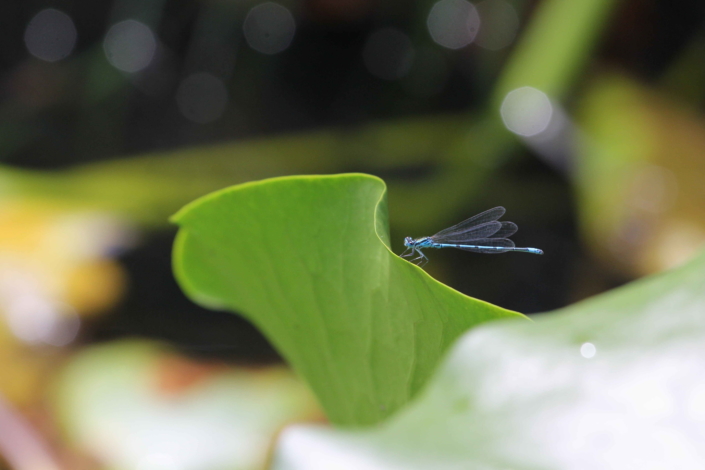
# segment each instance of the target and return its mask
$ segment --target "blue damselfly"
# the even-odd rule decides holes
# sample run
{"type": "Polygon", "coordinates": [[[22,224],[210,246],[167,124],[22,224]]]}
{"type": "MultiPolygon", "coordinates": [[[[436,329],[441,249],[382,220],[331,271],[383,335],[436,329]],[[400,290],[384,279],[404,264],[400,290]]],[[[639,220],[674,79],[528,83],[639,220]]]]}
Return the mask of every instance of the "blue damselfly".
{"type": "Polygon", "coordinates": [[[491,254],[502,253],[512,251],[542,255],[543,251],[536,248],[516,247],[513,241],[507,238],[516,232],[518,228],[516,224],[507,221],[499,222],[498,219],[502,217],[506,211],[504,207],[495,207],[439,232],[432,236],[415,239],[406,236],[404,244],[407,248],[401,257],[409,257],[417,253],[419,255],[411,261],[427,262],[429,260],[421,250],[428,248],[455,248],[471,252],[491,254]]]}

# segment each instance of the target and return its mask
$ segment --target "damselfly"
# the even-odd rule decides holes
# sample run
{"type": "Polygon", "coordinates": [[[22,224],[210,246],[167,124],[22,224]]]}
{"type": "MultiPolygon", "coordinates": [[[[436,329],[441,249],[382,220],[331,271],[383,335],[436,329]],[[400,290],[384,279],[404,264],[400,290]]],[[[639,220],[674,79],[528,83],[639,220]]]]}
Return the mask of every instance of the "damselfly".
{"type": "Polygon", "coordinates": [[[543,251],[536,248],[516,247],[513,241],[507,238],[516,232],[518,228],[515,223],[504,221],[498,221],[506,212],[505,207],[495,207],[439,232],[432,236],[415,239],[406,236],[404,244],[407,248],[401,257],[409,257],[417,253],[419,255],[411,261],[421,260],[427,263],[428,259],[421,250],[428,248],[455,248],[471,252],[492,254],[513,251],[542,255],[543,251]]]}

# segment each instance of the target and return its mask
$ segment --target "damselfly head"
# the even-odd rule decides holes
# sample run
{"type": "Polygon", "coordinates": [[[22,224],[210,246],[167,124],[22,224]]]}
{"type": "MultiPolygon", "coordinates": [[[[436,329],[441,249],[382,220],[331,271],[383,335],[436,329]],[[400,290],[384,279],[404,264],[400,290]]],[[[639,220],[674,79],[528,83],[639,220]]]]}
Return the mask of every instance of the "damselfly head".
{"type": "Polygon", "coordinates": [[[413,238],[411,237],[405,237],[404,244],[405,246],[409,247],[411,246],[413,242],[413,238]]]}

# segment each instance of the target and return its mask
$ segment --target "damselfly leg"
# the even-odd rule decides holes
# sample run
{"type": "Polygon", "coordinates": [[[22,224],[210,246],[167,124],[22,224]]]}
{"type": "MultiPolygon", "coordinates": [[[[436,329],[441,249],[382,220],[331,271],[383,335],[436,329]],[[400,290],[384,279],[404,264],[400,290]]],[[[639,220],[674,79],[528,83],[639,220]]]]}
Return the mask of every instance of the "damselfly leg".
{"type": "Polygon", "coordinates": [[[416,249],[416,254],[417,252],[419,256],[410,260],[411,261],[422,260],[415,264],[421,266],[425,265],[428,261],[428,259],[420,249],[416,249]]]}

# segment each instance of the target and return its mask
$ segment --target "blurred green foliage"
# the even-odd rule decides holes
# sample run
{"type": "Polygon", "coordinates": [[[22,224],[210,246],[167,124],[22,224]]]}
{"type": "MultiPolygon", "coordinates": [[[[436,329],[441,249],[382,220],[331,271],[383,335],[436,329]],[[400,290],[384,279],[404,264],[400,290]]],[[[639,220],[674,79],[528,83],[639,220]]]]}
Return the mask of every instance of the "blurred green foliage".
{"type": "MultiPolygon", "coordinates": [[[[426,269],[460,290],[523,312],[543,311],[598,293],[628,279],[670,268],[690,258],[705,241],[703,48],[702,6],[659,1],[561,0],[507,0],[520,26],[513,47],[487,51],[476,44],[450,51],[432,42],[426,21],[434,0],[391,2],[306,0],[281,2],[293,12],[297,28],[290,50],[270,57],[249,47],[241,26],[255,1],[79,1],[58,4],[76,23],[79,41],[71,56],[49,63],[28,54],[21,33],[40,6],[24,2],[0,3],[0,17],[10,20],[0,32],[1,101],[0,106],[0,377],[4,398],[30,415],[41,415],[51,371],[89,343],[134,335],[158,336],[176,342],[196,331],[192,354],[223,355],[227,347],[242,353],[253,333],[229,315],[203,312],[178,295],[167,266],[168,216],[185,204],[220,188],[276,176],[367,172],[386,180],[393,242],[437,230],[474,211],[502,203],[519,216],[522,236],[547,249],[547,257],[525,264],[521,257],[474,257],[470,266],[462,254],[439,253],[426,269]],[[500,119],[499,108],[509,92],[528,85],[546,93],[563,128],[534,139],[512,135],[500,119]],[[140,21],[153,32],[158,46],[153,64],[136,74],[112,66],[102,41],[110,27],[126,18],[140,21]],[[365,68],[362,51],[375,30],[392,27],[407,36],[416,54],[408,76],[393,82],[376,78],[365,68]],[[206,124],[190,121],[178,104],[179,84],[194,73],[210,73],[228,92],[227,108],[218,120],[206,124]],[[42,307],[55,307],[83,326],[75,348],[48,349],[17,334],[17,325],[47,331],[42,307]],[[108,319],[88,319],[86,315],[112,311],[108,319]],[[125,254],[135,243],[135,227],[144,245],[125,254]]],[[[325,451],[332,440],[401,459],[404,468],[462,466],[480,454],[490,466],[532,446],[517,466],[577,468],[582,443],[589,452],[584,461],[610,454],[583,434],[557,433],[542,416],[565,409],[568,420],[583,403],[572,399],[594,393],[589,379],[614,371],[638,384],[629,399],[648,415],[640,424],[671,443],[689,445],[690,435],[676,423],[671,434],[653,425],[663,387],[699,395],[689,382],[651,381],[661,358],[689,357],[683,348],[665,351],[665,338],[652,333],[673,331],[673,344],[690,345],[682,315],[697,316],[695,288],[676,288],[696,281],[694,266],[575,308],[574,313],[522,324],[475,329],[413,408],[365,435],[318,433],[325,451]],[[540,445],[528,434],[543,423],[557,440],[578,436],[564,447],[566,461],[540,445]],[[554,368],[539,374],[556,392],[515,380],[537,363],[554,368]],[[477,401],[488,389],[508,398],[494,409],[477,401]],[[594,341],[598,354],[590,360],[576,355],[581,341],[594,341]],[[636,341],[650,341],[651,363],[639,362],[636,341]],[[572,382],[549,382],[562,370],[572,382]],[[491,389],[490,377],[498,377],[504,389],[491,389]],[[485,333],[494,341],[477,346],[485,333]]],[[[333,267],[316,258],[291,260],[280,231],[267,243],[257,226],[230,218],[247,208],[226,205],[228,212],[208,219],[206,240],[236,261],[237,272],[205,270],[220,259],[209,252],[197,263],[205,280],[192,290],[194,297],[236,309],[258,324],[315,388],[333,422],[346,424],[375,423],[416,396],[453,338],[483,319],[517,314],[461,296],[391,254],[386,224],[371,225],[373,214],[387,213],[373,196],[382,190],[378,180],[364,180],[370,194],[360,199],[331,190],[331,199],[350,196],[361,224],[348,234],[329,233],[323,246],[312,233],[296,245],[310,255],[323,248],[354,263],[353,291],[343,289],[344,282],[310,274],[333,267]],[[277,326],[272,300],[303,315],[311,328],[333,327],[330,357],[321,339],[277,326]],[[370,266],[387,266],[385,287],[396,296],[397,310],[359,303],[373,287],[370,266]],[[322,304],[282,302],[284,294],[307,292],[323,284],[322,304]],[[377,348],[371,356],[354,338],[361,311],[369,313],[366,337],[377,348]],[[281,267],[289,288],[254,294],[277,281],[281,267]],[[407,318],[411,291],[422,299],[407,318]],[[206,300],[215,279],[230,280],[206,300]],[[340,373],[338,388],[326,384],[340,373]]],[[[72,376],[64,427],[96,440],[121,419],[107,406],[131,389],[112,368],[136,370],[152,356],[117,347],[72,376]]],[[[116,438],[81,449],[90,461],[62,462],[66,468],[98,468],[107,456],[136,467],[135,440],[116,438]]],[[[213,406],[181,418],[183,423],[263,404],[251,395],[227,401],[225,386],[213,406]]],[[[161,435],[173,422],[136,407],[123,435],[134,437],[132,426],[161,435]]],[[[249,377],[241,383],[266,395],[282,383],[249,377]]],[[[624,385],[604,380],[600,399],[615,401],[624,385]]],[[[602,414],[582,425],[620,429],[620,422],[602,414]]],[[[140,384],[154,384],[162,368],[140,368],[140,384]]],[[[614,409],[632,426],[635,410],[614,409]]],[[[290,448],[282,448],[280,466],[291,464],[290,448]]],[[[348,452],[335,464],[360,463],[348,452]]],[[[190,207],[194,214],[210,204],[207,198],[190,207]]],[[[681,397],[696,413],[700,402],[681,397]]],[[[190,454],[195,469],[208,466],[190,454]]],[[[328,199],[315,208],[336,207],[328,199]]]]}

